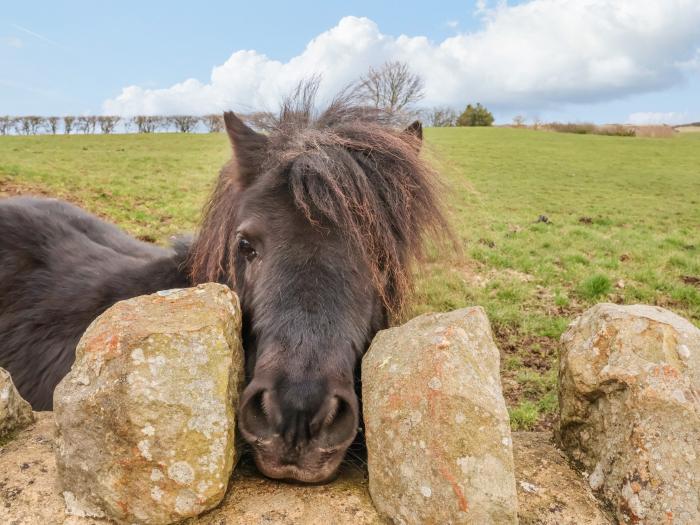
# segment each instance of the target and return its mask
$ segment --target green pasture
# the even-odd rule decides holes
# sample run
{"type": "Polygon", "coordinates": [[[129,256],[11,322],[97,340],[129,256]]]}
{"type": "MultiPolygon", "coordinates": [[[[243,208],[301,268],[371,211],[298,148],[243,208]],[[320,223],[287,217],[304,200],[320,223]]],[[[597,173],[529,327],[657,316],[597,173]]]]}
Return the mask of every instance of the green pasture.
{"type": "MultiPolygon", "coordinates": [[[[700,133],[689,133],[669,139],[655,139],[563,134],[503,128],[444,128],[426,130],[426,155],[437,165],[445,184],[445,195],[460,250],[434,249],[418,274],[416,294],[406,317],[427,311],[446,310],[477,304],[487,309],[502,355],[503,382],[514,428],[541,428],[552,424],[556,413],[556,365],[559,337],[576,315],[596,302],[645,303],[666,307],[700,325],[700,133]]],[[[230,154],[224,134],[145,134],[141,135],[0,137],[0,196],[33,193],[62,197],[113,221],[131,233],[152,242],[165,243],[170,235],[195,229],[201,207],[221,166],[230,154]]]]}

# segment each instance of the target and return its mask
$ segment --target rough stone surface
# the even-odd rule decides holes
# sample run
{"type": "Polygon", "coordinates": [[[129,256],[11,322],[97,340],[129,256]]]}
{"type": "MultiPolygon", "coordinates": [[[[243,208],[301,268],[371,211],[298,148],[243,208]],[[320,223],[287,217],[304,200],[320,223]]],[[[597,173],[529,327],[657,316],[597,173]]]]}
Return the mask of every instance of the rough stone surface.
{"type": "Polygon", "coordinates": [[[543,432],[513,432],[513,448],[518,494],[518,515],[520,525],[611,525],[617,522],[601,506],[589,487],[586,479],[569,464],[564,454],[552,444],[551,434],[543,432]]]}
{"type": "Polygon", "coordinates": [[[494,343],[488,320],[482,308],[474,307],[443,314],[425,314],[401,326],[382,331],[375,338],[362,364],[363,406],[368,453],[369,489],[376,507],[381,514],[399,524],[516,523],[517,503],[509,419],[502,393],[499,372],[499,353],[494,343]]]}
{"type": "MultiPolygon", "coordinates": [[[[367,476],[358,466],[344,465],[338,478],[326,486],[308,486],[278,482],[262,478],[245,458],[237,466],[229,484],[228,494],[218,507],[198,517],[185,521],[186,525],[222,525],[227,524],[248,525],[271,524],[290,525],[366,525],[383,523],[373,506],[367,488],[367,476]]],[[[14,435],[14,440],[0,448],[0,524],[27,525],[45,524],[88,525],[107,525],[109,520],[66,515],[63,498],[57,485],[53,435],[54,421],[52,412],[36,413],[36,423],[14,435]]],[[[561,453],[551,445],[548,434],[514,432],[513,445],[519,503],[520,525],[601,525],[611,523],[598,508],[583,477],[568,466],[561,453]]]]}
{"type": "Polygon", "coordinates": [[[223,497],[235,460],[234,440],[235,424],[234,408],[243,379],[243,355],[240,338],[241,317],[237,298],[226,286],[211,283],[188,289],[170,290],[117,303],[92,323],[78,345],[75,364],[55,391],[54,405],[57,428],[56,458],[62,493],[69,513],[79,516],[110,516],[123,523],[169,523],[198,514],[218,504],[223,497]]]}
{"type": "MultiPolygon", "coordinates": [[[[278,482],[262,478],[247,461],[242,461],[231,478],[227,495],[218,507],[200,516],[185,521],[185,525],[298,525],[366,525],[383,523],[374,509],[367,488],[366,475],[356,466],[344,465],[339,476],[333,483],[320,486],[308,486],[278,482]]],[[[37,413],[37,424],[17,433],[14,440],[0,449],[0,524],[25,525],[108,525],[112,520],[68,515],[56,481],[55,447],[53,439],[54,421],[52,412],[37,413]]]]}
{"type": "Polygon", "coordinates": [[[28,402],[23,399],[16,389],[8,371],[4,369],[0,368],[0,439],[15,430],[23,427],[29,424],[33,421],[32,409],[28,402]]]}
{"type": "Polygon", "coordinates": [[[562,337],[563,346],[559,373],[561,422],[559,437],[564,448],[589,474],[589,485],[614,507],[618,519],[624,523],[689,525],[700,523],[700,330],[684,319],[666,310],[650,306],[601,304],[590,309],[574,322],[562,337]]]}

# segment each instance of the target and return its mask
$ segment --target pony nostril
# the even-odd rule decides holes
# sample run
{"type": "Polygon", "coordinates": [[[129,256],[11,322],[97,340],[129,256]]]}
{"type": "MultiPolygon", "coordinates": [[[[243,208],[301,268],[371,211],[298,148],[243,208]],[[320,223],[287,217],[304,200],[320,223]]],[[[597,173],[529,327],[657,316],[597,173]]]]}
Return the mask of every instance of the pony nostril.
{"type": "Polygon", "coordinates": [[[271,391],[266,389],[260,389],[245,400],[240,411],[240,419],[239,426],[244,436],[248,439],[256,442],[262,439],[266,439],[270,437],[274,434],[279,423],[277,404],[271,391]]]}
{"type": "Polygon", "coordinates": [[[354,437],[357,431],[357,413],[352,404],[340,395],[331,396],[316,415],[312,421],[310,428],[312,435],[317,436],[324,441],[325,447],[330,448],[336,447],[351,441],[354,437]]]}

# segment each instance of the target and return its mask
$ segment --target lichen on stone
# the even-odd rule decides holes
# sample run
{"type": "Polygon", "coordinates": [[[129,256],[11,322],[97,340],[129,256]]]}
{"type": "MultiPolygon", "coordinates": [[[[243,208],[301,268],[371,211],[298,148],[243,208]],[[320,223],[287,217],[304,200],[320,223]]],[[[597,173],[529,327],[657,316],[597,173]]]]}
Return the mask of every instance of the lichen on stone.
{"type": "Polygon", "coordinates": [[[114,520],[124,523],[167,523],[198,514],[218,503],[224,495],[226,484],[236,460],[234,408],[243,382],[243,355],[240,338],[240,311],[236,296],[226,286],[210,283],[196,288],[167,291],[119,302],[91,324],[78,345],[75,363],[70,373],[57,388],[54,402],[57,424],[57,463],[62,485],[73,494],[79,504],[99,508],[114,520]]]}

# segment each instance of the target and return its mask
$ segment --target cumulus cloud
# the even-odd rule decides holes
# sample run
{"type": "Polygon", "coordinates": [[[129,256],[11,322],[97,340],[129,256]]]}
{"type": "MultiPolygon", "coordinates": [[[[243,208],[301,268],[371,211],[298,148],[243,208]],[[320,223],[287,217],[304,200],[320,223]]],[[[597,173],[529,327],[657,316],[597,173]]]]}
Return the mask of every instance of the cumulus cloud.
{"type": "Polygon", "coordinates": [[[660,124],[675,125],[682,124],[688,122],[688,117],[685,113],[673,112],[638,112],[630,114],[627,120],[629,124],[642,125],[662,125],[660,124]]]}
{"type": "Polygon", "coordinates": [[[225,63],[213,68],[210,79],[206,82],[191,78],[162,90],[130,85],[102,105],[106,113],[122,114],[205,113],[232,109],[242,111],[275,108],[280,98],[302,79],[318,73],[323,77],[321,96],[328,97],[355,79],[371,65],[376,66],[387,60],[404,60],[425,79],[426,91],[425,105],[460,105],[477,100],[499,110],[535,110],[567,103],[582,103],[614,99],[625,95],[654,91],[681,83],[694,62],[700,42],[700,3],[696,0],[532,0],[526,3],[511,6],[504,2],[479,2],[480,30],[460,34],[435,43],[423,36],[386,36],[373,21],[366,18],[345,17],[334,27],[314,38],[301,53],[284,63],[253,50],[235,51],[225,63]]]}

